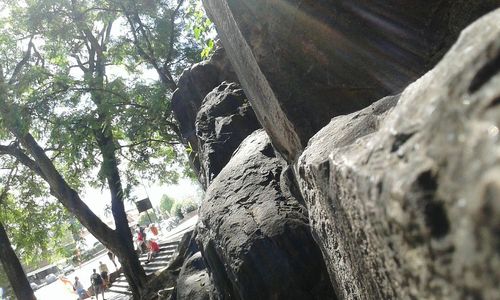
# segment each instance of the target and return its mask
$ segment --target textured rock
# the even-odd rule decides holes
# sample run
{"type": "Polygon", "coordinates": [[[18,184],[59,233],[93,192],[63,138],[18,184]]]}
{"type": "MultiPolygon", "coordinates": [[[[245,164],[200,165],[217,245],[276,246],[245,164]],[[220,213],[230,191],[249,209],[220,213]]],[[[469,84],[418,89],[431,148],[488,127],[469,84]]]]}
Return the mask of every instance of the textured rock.
{"type": "Polygon", "coordinates": [[[169,300],[182,300],[219,299],[218,294],[209,275],[200,253],[199,248],[195,240],[197,234],[196,230],[184,233],[179,244],[177,252],[166,270],[177,275],[174,290],[167,289],[164,294],[170,294],[169,300]]]}
{"type": "Polygon", "coordinates": [[[199,155],[201,164],[200,169],[200,181],[206,186],[215,178],[230,159],[233,152],[247,136],[260,127],[255,115],[244,93],[241,89],[238,84],[224,82],[205,97],[198,113],[196,121],[196,127],[199,146],[199,155]]]}
{"type": "Polygon", "coordinates": [[[338,295],[341,299],[500,299],[500,293],[500,158],[500,9],[478,20],[464,31],[458,41],[435,68],[403,91],[400,96],[384,98],[362,111],[333,119],[330,124],[315,135],[299,160],[296,173],[307,205],[314,233],[321,248],[338,295]]]}
{"type": "Polygon", "coordinates": [[[213,286],[212,284],[202,257],[200,252],[197,252],[189,257],[184,264],[179,275],[177,282],[177,295],[176,299],[181,300],[206,300],[213,299],[213,286]]]}
{"type": "Polygon", "coordinates": [[[172,97],[172,108],[175,117],[179,125],[182,137],[192,147],[193,153],[191,160],[197,173],[199,169],[199,159],[194,155],[198,150],[198,144],[196,136],[195,123],[196,117],[204,97],[213,89],[225,80],[237,82],[237,79],[226,56],[224,49],[218,48],[209,60],[193,65],[191,68],[184,70],[178,82],[178,87],[172,97]]]}
{"type": "Polygon", "coordinates": [[[168,269],[173,271],[177,271],[179,272],[187,258],[191,257],[195,253],[199,251],[198,247],[195,241],[196,231],[192,230],[183,234],[178,246],[176,253],[174,253],[173,258],[168,265],[168,269]]]}
{"type": "Polygon", "coordinates": [[[207,191],[199,213],[200,220],[197,227],[200,247],[215,284],[224,299],[335,299],[329,278],[319,249],[313,240],[308,223],[305,209],[288,191],[281,188],[280,179],[284,162],[276,157],[267,135],[263,130],[258,130],[244,140],[229,162],[211,184],[207,191]]]}
{"type": "Polygon", "coordinates": [[[261,0],[202,0],[207,11],[216,25],[221,40],[242,85],[262,125],[266,129],[278,151],[290,160],[296,159],[311,136],[328,123],[332,117],[356,111],[385,96],[399,91],[434,65],[453,42],[460,30],[473,20],[499,5],[499,0],[477,1],[453,0],[440,0],[431,2],[408,0],[371,1],[361,0],[306,1],[292,0],[273,1],[261,0]]]}

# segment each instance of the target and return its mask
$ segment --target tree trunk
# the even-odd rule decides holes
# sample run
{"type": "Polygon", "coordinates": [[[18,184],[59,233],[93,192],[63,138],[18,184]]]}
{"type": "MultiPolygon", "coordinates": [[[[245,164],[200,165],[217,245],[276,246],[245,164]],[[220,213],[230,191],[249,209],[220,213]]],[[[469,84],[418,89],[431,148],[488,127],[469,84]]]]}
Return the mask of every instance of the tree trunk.
{"type": "Polygon", "coordinates": [[[18,299],[32,299],[36,299],[36,298],[20,262],[17,256],[12,247],[4,227],[0,221],[0,260],[15,294],[18,299]]]}
{"type": "Polygon", "coordinates": [[[125,240],[123,240],[115,245],[111,245],[108,247],[118,258],[122,267],[122,270],[126,278],[135,299],[140,299],[142,295],[142,292],[146,285],[146,276],[144,270],[140,264],[137,253],[134,249],[132,242],[128,242],[128,238],[125,240]]]}
{"type": "MultiPolygon", "coordinates": [[[[50,186],[52,195],[54,195],[98,240],[109,249],[113,251],[124,266],[123,270],[126,276],[133,293],[135,299],[140,299],[142,290],[145,286],[146,280],[145,272],[139,262],[138,257],[133,247],[132,238],[122,201],[116,200],[122,197],[122,192],[117,193],[113,193],[114,188],[110,187],[112,190],[112,209],[115,220],[116,230],[112,230],[98,218],[80,198],[77,192],[70,188],[67,183],[58,172],[50,160],[45,154],[43,150],[36,142],[30,134],[22,136],[18,135],[18,139],[34,159],[34,162],[38,168],[38,173],[50,186]]],[[[118,182],[113,177],[110,182],[118,182]]]]}
{"type": "MultiPolygon", "coordinates": [[[[42,178],[49,184],[51,194],[88,229],[90,233],[109,249],[113,251],[123,265],[123,269],[133,293],[134,299],[140,299],[142,291],[146,284],[146,276],[133,247],[132,236],[129,227],[123,203],[123,194],[115,152],[114,142],[109,121],[101,110],[98,122],[103,126],[95,131],[103,158],[103,169],[109,170],[106,175],[112,198],[112,210],[117,230],[113,230],[100,220],[81,199],[77,192],[68,184],[56,168],[51,160],[26,128],[19,126],[21,123],[12,112],[12,105],[8,101],[8,93],[2,76],[0,76],[0,114],[4,120],[4,124],[16,137],[21,145],[27,151],[28,155],[18,149],[8,147],[4,150],[12,152],[8,153],[15,157],[22,163],[42,178]]],[[[95,69],[90,70],[90,77],[97,76],[89,82],[90,88],[98,88],[91,93],[92,99],[98,107],[102,104],[103,97],[105,60],[103,55],[102,48],[90,31],[84,30],[97,58],[95,69]]]]}
{"type": "Polygon", "coordinates": [[[116,253],[120,260],[125,275],[132,291],[136,298],[140,295],[146,284],[146,275],[143,268],[140,264],[138,257],[133,245],[131,231],[129,227],[124,205],[124,198],[122,185],[118,167],[118,161],[116,157],[114,139],[110,124],[105,120],[107,119],[104,115],[100,115],[98,119],[100,128],[93,131],[103,159],[101,172],[103,172],[107,180],[111,195],[112,213],[115,221],[116,231],[121,242],[122,249],[117,249],[118,253],[116,253]]]}

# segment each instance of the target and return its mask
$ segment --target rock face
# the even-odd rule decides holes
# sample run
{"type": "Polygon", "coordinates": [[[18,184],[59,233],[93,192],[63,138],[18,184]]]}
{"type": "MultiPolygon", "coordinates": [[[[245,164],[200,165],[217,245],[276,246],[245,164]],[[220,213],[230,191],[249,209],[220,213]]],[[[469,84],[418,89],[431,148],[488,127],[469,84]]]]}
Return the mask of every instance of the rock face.
{"type": "Polygon", "coordinates": [[[196,240],[199,253],[191,240],[182,258],[175,261],[176,270],[183,264],[175,295],[181,299],[500,299],[500,21],[500,9],[488,14],[466,29],[452,48],[443,56],[462,29],[486,12],[500,6],[500,1],[437,0],[430,3],[410,0],[392,1],[202,0],[217,27],[232,67],[219,51],[210,61],[195,66],[183,74],[173,100],[173,106],[183,134],[195,151],[198,174],[207,191],[199,212],[196,240]],[[437,63],[433,70],[407,86],[437,63]]]}
{"type": "Polygon", "coordinates": [[[236,76],[232,70],[231,66],[226,57],[224,49],[218,48],[212,56],[210,60],[196,64],[183,72],[178,82],[178,88],[174,93],[172,97],[172,108],[175,117],[179,125],[180,133],[185,142],[189,144],[193,151],[190,159],[196,172],[198,172],[200,167],[200,163],[196,154],[199,149],[195,126],[196,117],[204,97],[224,80],[228,80],[233,82],[237,82],[236,76]]]}
{"type": "Polygon", "coordinates": [[[401,95],[385,98],[359,112],[335,118],[311,139],[307,148],[300,158],[296,169],[299,183],[308,207],[311,224],[326,261],[339,298],[344,299],[500,299],[500,261],[500,116],[500,9],[478,20],[464,31],[458,41],[434,69],[405,89],[401,95]]]}
{"type": "Polygon", "coordinates": [[[199,212],[200,221],[195,231],[201,252],[195,253],[193,243],[186,237],[179,257],[171,265],[176,269],[182,265],[173,299],[335,299],[335,295],[319,248],[312,237],[305,208],[292,194],[300,194],[283,159],[277,158],[266,133],[262,130],[256,130],[261,127],[239,84],[232,82],[220,82],[225,76],[215,75],[220,68],[213,67],[214,57],[208,62],[197,65],[184,73],[175,95],[174,108],[185,137],[198,155],[190,157],[197,163],[200,182],[208,189],[199,212]],[[195,78],[206,82],[189,82],[195,78]],[[195,135],[187,131],[196,128],[195,135]]]}
{"type": "Polygon", "coordinates": [[[177,283],[177,292],[176,299],[205,300],[213,299],[213,294],[212,290],[213,286],[207,272],[206,267],[200,252],[197,252],[188,258],[181,269],[177,283]]]}
{"type": "Polygon", "coordinates": [[[287,190],[282,190],[280,183],[284,161],[277,158],[266,133],[262,130],[258,130],[244,140],[229,162],[211,184],[207,190],[204,202],[199,210],[198,239],[203,256],[219,291],[224,299],[336,299],[319,249],[316,245],[311,234],[305,209],[287,190]]]}
{"type": "Polygon", "coordinates": [[[385,96],[399,91],[432,67],[452,44],[460,30],[475,19],[500,5],[498,0],[481,1],[445,0],[426,2],[407,0],[372,1],[358,0],[309,1],[287,0],[277,1],[255,0],[202,0],[207,11],[216,25],[221,40],[242,85],[261,123],[270,136],[276,149],[290,161],[295,160],[302,151],[310,137],[329,122],[332,117],[356,111],[385,96]]]}
{"type": "Polygon", "coordinates": [[[199,148],[199,155],[201,164],[200,169],[200,180],[205,187],[215,178],[230,159],[233,152],[248,135],[260,127],[255,115],[251,107],[239,85],[235,83],[224,82],[206,96],[198,112],[196,120],[196,126],[199,148]]]}

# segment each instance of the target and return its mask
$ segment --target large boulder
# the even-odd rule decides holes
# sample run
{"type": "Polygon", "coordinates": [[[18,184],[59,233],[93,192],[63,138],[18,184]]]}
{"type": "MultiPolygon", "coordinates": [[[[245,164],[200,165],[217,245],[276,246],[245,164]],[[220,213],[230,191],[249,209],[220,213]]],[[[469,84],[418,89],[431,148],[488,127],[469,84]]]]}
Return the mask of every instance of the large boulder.
{"type": "Polygon", "coordinates": [[[179,126],[180,134],[186,144],[189,143],[193,154],[190,159],[195,170],[198,172],[200,166],[198,157],[195,155],[198,150],[198,144],[195,125],[196,117],[205,96],[222,82],[225,80],[237,82],[236,76],[226,56],[224,49],[219,47],[214,53],[209,60],[204,61],[194,65],[184,71],[180,77],[177,85],[177,89],[172,96],[172,109],[179,126]]]}
{"type": "Polygon", "coordinates": [[[313,239],[308,222],[306,210],[280,182],[285,161],[276,157],[267,134],[262,130],[257,130],[244,140],[231,159],[207,189],[206,195],[199,212],[198,234],[197,238],[206,263],[213,277],[215,284],[223,299],[336,299],[320,251],[313,239]]]}
{"type": "Polygon", "coordinates": [[[197,252],[189,257],[184,264],[180,272],[176,288],[176,300],[206,300],[215,299],[214,295],[213,286],[200,252],[197,252]]]}
{"type": "Polygon", "coordinates": [[[322,250],[339,298],[346,299],[500,299],[500,133],[500,10],[496,10],[477,21],[463,32],[458,41],[435,68],[403,91],[401,95],[385,98],[359,112],[335,118],[312,138],[299,160],[296,172],[308,209],[312,227],[322,250]]]}
{"type": "Polygon", "coordinates": [[[260,127],[255,115],[243,91],[238,84],[233,83],[224,82],[209,93],[205,98],[199,110],[196,121],[196,128],[199,146],[200,170],[199,177],[202,184],[206,187],[215,178],[230,159],[234,151],[247,136],[260,127]]]}
{"type": "Polygon", "coordinates": [[[342,0],[316,1],[283,0],[279,1],[257,0],[203,0],[206,9],[216,26],[223,45],[243,87],[262,125],[266,129],[278,151],[291,161],[297,158],[311,136],[328,123],[332,117],[356,111],[385,96],[399,91],[432,67],[455,40],[460,30],[475,19],[498,6],[499,0],[470,1],[462,0],[416,1],[410,0],[367,1],[363,0],[346,1],[342,0]]]}

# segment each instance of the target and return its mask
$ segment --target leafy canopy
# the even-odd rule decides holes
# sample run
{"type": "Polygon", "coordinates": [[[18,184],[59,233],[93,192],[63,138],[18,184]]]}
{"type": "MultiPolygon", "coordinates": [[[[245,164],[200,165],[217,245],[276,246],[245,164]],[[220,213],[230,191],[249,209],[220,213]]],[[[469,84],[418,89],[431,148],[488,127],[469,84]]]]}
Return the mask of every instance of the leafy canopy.
{"type": "MultiPolygon", "coordinates": [[[[131,1],[93,0],[5,0],[3,4],[9,13],[0,15],[0,77],[8,80],[0,84],[1,96],[9,101],[11,111],[0,120],[0,144],[14,146],[22,151],[11,131],[12,127],[21,132],[30,132],[41,145],[60,173],[73,189],[80,191],[89,186],[103,186],[111,167],[103,158],[103,146],[98,139],[104,131],[111,142],[108,146],[117,157],[111,162],[117,165],[124,178],[125,186],[124,190],[125,198],[130,198],[131,191],[139,184],[141,178],[169,183],[177,180],[186,166],[186,159],[179,141],[179,133],[170,109],[170,98],[182,69],[208,54],[206,46],[213,48],[213,40],[206,35],[211,25],[199,12],[199,8],[191,9],[193,2],[156,0],[131,1]],[[150,74],[150,69],[155,69],[160,80],[150,74]]],[[[13,172],[17,182],[11,196],[1,204],[0,218],[5,223],[19,253],[28,264],[35,263],[37,259],[45,259],[45,254],[63,239],[63,231],[74,231],[66,211],[50,199],[47,184],[0,151],[0,172],[13,172]]]]}

